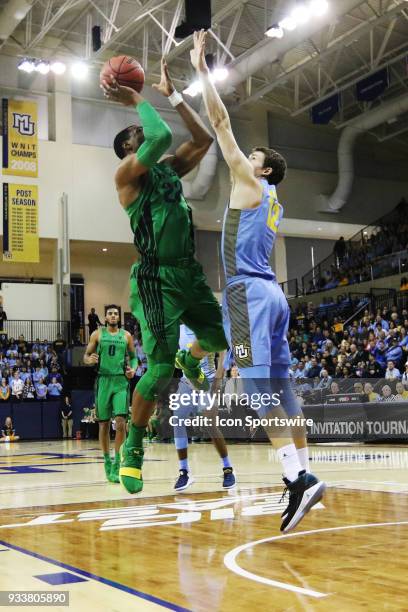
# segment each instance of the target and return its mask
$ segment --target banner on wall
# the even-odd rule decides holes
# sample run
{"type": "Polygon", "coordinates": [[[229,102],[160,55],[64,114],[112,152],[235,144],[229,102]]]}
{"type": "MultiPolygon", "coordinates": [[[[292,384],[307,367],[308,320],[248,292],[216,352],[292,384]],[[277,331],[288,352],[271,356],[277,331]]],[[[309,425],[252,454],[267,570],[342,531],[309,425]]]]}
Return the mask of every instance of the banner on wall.
{"type": "Polygon", "coordinates": [[[389,74],[387,67],[363,79],[356,84],[356,96],[358,101],[372,101],[382,95],[389,85],[389,74]]]}
{"type": "Polygon", "coordinates": [[[3,148],[3,174],[17,176],[34,177],[38,177],[38,146],[37,103],[32,101],[22,101],[2,98],[2,126],[3,148]]]}
{"type": "Polygon", "coordinates": [[[340,94],[336,93],[336,94],[312,107],[310,113],[313,124],[327,125],[339,111],[341,102],[340,98],[340,94]]]}
{"type": "Polygon", "coordinates": [[[38,188],[34,185],[27,185],[4,183],[3,186],[3,262],[24,262],[39,263],[39,258],[38,207],[38,188]]]}

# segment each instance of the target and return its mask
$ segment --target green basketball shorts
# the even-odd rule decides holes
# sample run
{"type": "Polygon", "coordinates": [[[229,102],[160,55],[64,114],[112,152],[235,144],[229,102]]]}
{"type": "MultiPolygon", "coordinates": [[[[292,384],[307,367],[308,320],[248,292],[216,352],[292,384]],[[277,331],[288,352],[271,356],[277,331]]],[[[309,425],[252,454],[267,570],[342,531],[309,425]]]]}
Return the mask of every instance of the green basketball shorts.
{"type": "Polygon", "coordinates": [[[213,352],[224,350],[228,346],[224,334],[221,308],[208,285],[200,264],[193,259],[175,260],[174,265],[160,265],[149,263],[143,260],[133,266],[130,279],[130,305],[132,313],[138,320],[141,327],[143,347],[147,355],[159,354],[164,355],[175,355],[178,349],[180,322],[184,323],[193,331],[204,351],[213,352]]]}
{"type": "Polygon", "coordinates": [[[95,385],[95,398],[96,416],[99,421],[107,421],[121,415],[127,420],[129,407],[129,385],[125,375],[122,376],[98,376],[95,385]]]}

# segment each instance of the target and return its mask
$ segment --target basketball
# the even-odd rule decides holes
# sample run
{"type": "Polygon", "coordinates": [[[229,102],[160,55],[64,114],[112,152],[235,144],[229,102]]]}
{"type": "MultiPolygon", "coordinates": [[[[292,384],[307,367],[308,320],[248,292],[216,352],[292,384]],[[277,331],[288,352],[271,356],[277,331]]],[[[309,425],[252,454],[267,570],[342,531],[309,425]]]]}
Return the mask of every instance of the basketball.
{"type": "Polygon", "coordinates": [[[121,55],[112,58],[105,62],[100,73],[100,81],[107,79],[109,82],[109,77],[114,77],[118,83],[120,85],[129,87],[140,93],[143,88],[145,78],[145,74],[143,68],[137,60],[131,57],[125,55],[121,55]]]}

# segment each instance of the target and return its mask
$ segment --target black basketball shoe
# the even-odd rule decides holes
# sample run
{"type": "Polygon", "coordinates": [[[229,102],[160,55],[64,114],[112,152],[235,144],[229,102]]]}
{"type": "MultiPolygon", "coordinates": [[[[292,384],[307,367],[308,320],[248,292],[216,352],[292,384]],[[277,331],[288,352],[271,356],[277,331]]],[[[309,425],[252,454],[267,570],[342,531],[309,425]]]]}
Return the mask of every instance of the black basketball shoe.
{"type": "Polygon", "coordinates": [[[297,480],[292,482],[283,477],[286,487],[282,496],[281,501],[285,498],[287,492],[289,492],[289,503],[282,515],[283,520],[281,525],[280,530],[286,533],[294,528],[314,505],[319,502],[322,498],[326,488],[326,484],[318,480],[313,474],[308,473],[304,470],[299,473],[297,480]]]}
{"type": "Polygon", "coordinates": [[[186,489],[194,483],[194,479],[189,473],[186,469],[180,469],[179,472],[179,476],[175,484],[174,489],[177,491],[181,491],[186,489]]]}

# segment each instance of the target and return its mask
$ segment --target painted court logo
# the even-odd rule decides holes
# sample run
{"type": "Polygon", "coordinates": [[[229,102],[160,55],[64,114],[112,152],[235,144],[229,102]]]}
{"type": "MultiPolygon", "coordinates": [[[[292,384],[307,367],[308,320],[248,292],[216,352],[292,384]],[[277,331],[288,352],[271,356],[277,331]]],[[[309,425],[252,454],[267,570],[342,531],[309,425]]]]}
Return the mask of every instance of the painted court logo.
{"type": "Polygon", "coordinates": [[[239,344],[234,346],[234,350],[235,354],[238,359],[244,359],[248,358],[249,354],[249,347],[248,347],[243,344],[239,344]]]}
{"type": "Polygon", "coordinates": [[[13,113],[13,128],[17,130],[22,136],[33,136],[35,132],[35,124],[31,120],[31,115],[29,114],[13,113]]]}
{"type": "MultiPolygon", "coordinates": [[[[231,497],[218,497],[206,500],[190,498],[185,502],[181,502],[154,504],[128,505],[120,507],[111,507],[95,509],[80,509],[36,516],[30,520],[8,524],[0,524],[0,534],[2,529],[31,528],[71,523],[94,522],[99,523],[99,531],[108,531],[151,527],[153,528],[195,523],[204,519],[205,515],[211,521],[252,517],[281,514],[282,508],[280,503],[281,493],[272,492],[256,494],[242,494],[231,497]]],[[[313,509],[323,509],[324,505],[320,503],[315,505],[313,509]]]]}

